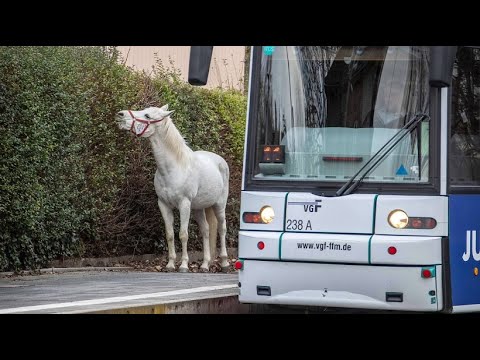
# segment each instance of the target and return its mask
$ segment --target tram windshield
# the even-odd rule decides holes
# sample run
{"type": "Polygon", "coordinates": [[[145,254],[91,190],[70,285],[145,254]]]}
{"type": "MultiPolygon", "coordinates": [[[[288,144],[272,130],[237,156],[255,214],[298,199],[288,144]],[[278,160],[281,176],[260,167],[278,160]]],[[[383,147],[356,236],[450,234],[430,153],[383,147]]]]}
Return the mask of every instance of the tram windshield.
{"type": "MultiPolygon", "coordinates": [[[[354,46],[308,47],[290,47],[273,46],[261,48],[261,56],[256,58],[258,76],[254,77],[252,86],[255,90],[255,110],[251,123],[254,127],[255,155],[248,158],[254,162],[252,178],[256,180],[317,181],[343,182],[354,174],[390,139],[416,114],[429,114],[429,52],[428,47],[412,46],[377,47],[354,46]]],[[[395,147],[363,181],[368,182],[407,182],[411,183],[428,182],[429,174],[429,122],[425,121],[398,143],[395,147]]]]}

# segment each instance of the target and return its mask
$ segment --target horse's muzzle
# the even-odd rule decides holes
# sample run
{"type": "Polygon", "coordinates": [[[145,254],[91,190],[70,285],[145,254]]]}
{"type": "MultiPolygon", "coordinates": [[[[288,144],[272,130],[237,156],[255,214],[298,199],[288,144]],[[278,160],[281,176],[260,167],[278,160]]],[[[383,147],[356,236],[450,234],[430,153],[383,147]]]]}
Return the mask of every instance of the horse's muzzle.
{"type": "Polygon", "coordinates": [[[127,123],[125,119],[123,118],[116,117],[116,119],[115,119],[117,124],[120,129],[128,129],[130,128],[127,123]]]}

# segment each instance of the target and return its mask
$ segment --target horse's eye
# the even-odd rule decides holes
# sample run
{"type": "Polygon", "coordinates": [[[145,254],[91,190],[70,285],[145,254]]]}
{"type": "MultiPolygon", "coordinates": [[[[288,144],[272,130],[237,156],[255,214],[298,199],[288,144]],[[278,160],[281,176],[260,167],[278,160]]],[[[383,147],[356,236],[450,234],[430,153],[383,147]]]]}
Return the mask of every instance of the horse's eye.
{"type": "Polygon", "coordinates": [[[150,119],[150,116],[147,114],[146,114],[144,116],[146,119],[150,119]]]}

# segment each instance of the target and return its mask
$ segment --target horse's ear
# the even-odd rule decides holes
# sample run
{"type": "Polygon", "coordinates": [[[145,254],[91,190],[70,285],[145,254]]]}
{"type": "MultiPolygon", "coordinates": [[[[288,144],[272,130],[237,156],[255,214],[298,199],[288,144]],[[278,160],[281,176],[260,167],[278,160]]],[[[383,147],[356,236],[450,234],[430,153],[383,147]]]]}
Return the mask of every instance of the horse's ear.
{"type": "Polygon", "coordinates": [[[169,110],[168,109],[168,104],[165,105],[160,108],[160,110],[165,111],[169,110]]]}
{"type": "Polygon", "coordinates": [[[159,116],[162,116],[160,117],[165,118],[172,114],[175,111],[173,110],[169,111],[165,111],[166,110],[163,110],[163,109],[158,112],[159,116]]]}
{"type": "Polygon", "coordinates": [[[163,113],[163,116],[166,117],[172,114],[175,110],[170,110],[172,111],[167,111],[163,113]]]}

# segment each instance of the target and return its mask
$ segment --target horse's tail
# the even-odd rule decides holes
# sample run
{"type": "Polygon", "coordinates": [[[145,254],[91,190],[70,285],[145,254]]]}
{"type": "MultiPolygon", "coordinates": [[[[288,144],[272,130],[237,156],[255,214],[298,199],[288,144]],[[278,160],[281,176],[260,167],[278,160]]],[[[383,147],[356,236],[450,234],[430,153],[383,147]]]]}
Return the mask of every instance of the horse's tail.
{"type": "Polygon", "coordinates": [[[205,209],[206,219],[208,223],[209,227],[209,240],[210,250],[211,260],[214,260],[216,257],[217,243],[216,245],[217,237],[217,219],[214,212],[213,207],[210,207],[205,209]]]}

